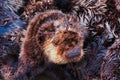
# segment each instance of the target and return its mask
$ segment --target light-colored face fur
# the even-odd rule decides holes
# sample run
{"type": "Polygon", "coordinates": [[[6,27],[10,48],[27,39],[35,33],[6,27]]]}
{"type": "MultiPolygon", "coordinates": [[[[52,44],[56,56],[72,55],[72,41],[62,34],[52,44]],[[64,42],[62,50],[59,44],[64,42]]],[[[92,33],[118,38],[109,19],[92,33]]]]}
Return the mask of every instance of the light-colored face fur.
{"type": "Polygon", "coordinates": [[[76,62],[80,60],[83,56],[84,52],[83,54],[83,42],[84,38],[83,37],[83,33],[81,29],[80,30],[81,26],[79,28],[78,25],[80,24],[71,24],[71,26],[69,25],[61,25],[64,23],[59,21],[55,21],[54,20],[53,27],[57,27],[55,31],[56,32],[52,34],[55,34],[52,36],[44,42],[44,52],[48,59],[48,61],[58,64],[63,64],[71,62],[76,62]]]}

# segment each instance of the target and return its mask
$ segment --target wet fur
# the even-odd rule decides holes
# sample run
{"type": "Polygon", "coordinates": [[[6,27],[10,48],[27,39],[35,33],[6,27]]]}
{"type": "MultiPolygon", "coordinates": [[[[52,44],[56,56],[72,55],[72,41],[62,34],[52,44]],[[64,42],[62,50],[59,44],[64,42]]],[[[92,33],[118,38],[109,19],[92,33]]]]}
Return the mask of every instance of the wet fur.
{"type": "MultiPolygon", "coordinates": [[[[35,79],[39,74],[39,76],[43,75],[48,77],[53,80],[59,80],[63,79],[74,80],[74,79],[70,74],[66,66],[67,66],[68,63],[75,62],[79,62],[83,56],[83,52],[81,52],[83,47],[84,35],[84,31],[83,27],[79,24],[78,19],[71,15],[67,15],[59,11],[54,11],[54,10],[52,11],[47,11],[39,14],[34,17],[29,24],[27,29],[27,33],[25,37],[25,41],[23,43],[17,64],[13,67],[11,65],[12,70],[14,67],[14,71],[8,70],[10,67],[10,66],[3,66],[4,71],[2,72],[4,75],[5,80],[10,80],[8,79],[17,80],[35,80],[35,79]],[[63,58],[62,64],[58,59],[58,62],[55,62],[48,57],[50,57],[50,53],[49,55],[45,54],[47,53],[46,50],[48,48],[45,48],[47,45],[56,43],[56,41],[57,39],[61,41],[62,41],[62,43],[60,42],[59,47],[57,50],[56,56],[55,57],[59,56],[57,55],[61,56],[59,59],[63,58]],[[76,52],[76,50],[80,52],[80,55],[73,58],[66,58],[66,56],[65,55],[70,53],[73,51],[72,55],[74,53],[74,49],[76,52]],[[64,44],[69,45],[67,44],[72,44],[70,49],[68,49],[63,53],[59,52],[60,49],[61,51],[63,46],[65,49],[65,45],[60,45],[60,44],[64,44]],[[65,39],[69,38],[67,39],[72,39],[76,38],[75,41],[77,40],[78,41],[77,43],[79,44],[73,43],[64,43],[65,39]],[[59,32],[62,37],[58,38],[59,34],[58,36],[59,32]],[[62,34],[65,35],[64,33],[67,33],[66,36],[62,36],[62,34]],[[7,73],[3,72],[6,71],[7,71],[7,73]],[[51,40],[52,42],[52,43],[50,42],[51,40]],[[74,36],[77,35],[79,36],[74,36]],[[58,26],[58,30],[57,28],[58,26]],[[75,46],[75,50],[74,48],[75,46]],[[57,68],[57,72],[56,70],[57,68]],[[61,40],[62,39],[64,40],[61,40]],[[11,74],[8,74],[9,73],[11,74]]],[[[69,48],[69,47],[70,46],[66,47],[69,48]]]]}
{"type": "Polygon", "coordinates": [[[120,64],[120,39],[117,39],[114,44],[110,47],[109,48],[107,51],[106,55],[105,55],[103,63],[101,69],[101,79],[104,80],[110,80],[114,79],[119,80],[120,78],[120,68],[119,70],[120,64]]]}
{"type": "MultiPolygon", "coordinates": [[[[56,31],[57,26],[61,25],[63,28],[59,29],[58,27],[58,31],[64,31],[65,28],[66,30],[68,25],[68,28],[72,27],[70,28],[73,28],[73,30],[71,29],[73,32],[75,27],[79,32],[77,33],[79,33],[81,38],[80,39],[80,45],[82,49],[83,39],[83,30],[81,26],[75,22],[74,24],[77,24],[74,26],[72,26],[72,23],[71,26],[66,22],[70,21],[70,23],[76,21],[76,19],[73,19],[75,18],[68,15],[65,15],[62,13],[58,11],[50,11],[42,13],[41,13],[36,16],[35,17],[30,23],[28,27],[28,30],[25,41],[22,46],[22,50],[20,54],[20,63],[18,67],[17,76],[16,74],[16,79],[22,78],[22,76],[24,76],[23,79],[28,76],[25,76],[28,71],[31,76],[29,76],[29,80],[34,79],[35,75],[39,74],[43,72],[45,68],[49,68],[51,66],[47,66],[46,64],[53,63],[60,64],[67,63],[77,61],[81,58],[83,57],[81,56],[78,60],[76,59],[71,61],[64,59],[63,52],[62,54],[58,51],[56,52],[59,52],[54,54],[52,55],[56,55],[55,57],[58,57],[56,56],[61,55],[61,56],[60,60],[62,57],[64,61],[61,62],[57,62],[57,63],[53,61],[49,58],[51,54],[53,53],[49,53],[49,55],[47,55],[46,54],[46,47],[44,50],[44,46],[47,42],[46,41],[51,39],[57,35],[54,35],[57,30],[56,31]],[[59,24],[55,23],[57,20],[61,23],[59,24]],[[38,70],[37,73],[33,73],[37,71],[35,70],[38,70]],[[29,71],[29,70],[33,69],[33,71],[29,71]],[[28,66],[30,68],[25,68],[28,66]],[[48,24],[51,23],[52,21],[52,24],[48,24]],[[47,27],[48,25],[49,27],[49,28],[47,27]],[[56,27],[51,27],[54,26],[56,27]],[[62,21],[63,19],[63,23],[62,21]],[[37,20],[39,21],[36,21],[37,20]],[[54,24],[53,23],[54,21],[54,24]],[[35,67],[37,68],[34,68],[35,67]]],[[[67,38],[69,38],[69,35],[64,36],[60,35],[64,38],[55,38],[59,40],[62,39],[64,40],[65,36],[67,38]]],[[[66,46],[64,45],[62,45],[58,47],[61,48],[66,46]]],[[[62,77],[60,79],[60,77],[55,80],[60,80],[62,77]]],[[[69,44],[71,43],[66,43],[66,45],[69,44]]],[[[65,74],[62,76],[66,76],[66,73],[65,74]]],[[[63,44],[61,43],[56,43],[59,44],[63,44]]],[[[50,43],[46,44],[49,45],[49,44],[50,43]]],[[[61,73],[62,69],[60,72],[61,73]]],[[[58,77],[57,74],[56,76],[58,77]]],[[[69,32],[69,28],[68,30],[69,32]]],[[[80,54],[82,55],[82,53],[80,54]]],[[[53,60],[54,58],[53,56],[53,60]]],[[[59,61],[59,57],[58,60],[59,61]]],[[[56,64],[55,66],[57,66],[56,64]]],[[[66,78],[68,77],[64,77],[66,78]]],[[[28,79],[27,77],[26,79],[28,79]]],[[[54,70],[53,71],[54,73],[54,70]]]]}
{"type": "MultiPolygon", "coordinates": [[[[80,23],[83,23],[83,25],[87,25],[89,28],[88,29],[90,33],[89,36],[89,38],[87,38],[85,43],[85,47],[87,50],[87,54],[83,57],[85,57],[82,64],[83,64],[81,67],[81,63],[76,67],[80,69],[75,71],[76,74],[78,70],[78,73],[81,74],[81,76],[79,75],[79,79],[86,79],[86,75],[88,80],[96,79],[100,78],[100,73],[99,73],[101,65],[107,49],[114,41],[116,37],[117,39],[120,34],[119,29],[120,20],[119,13],[119,8],[115,7],[120,5],[114,5],[118,2],[116,0],[116,2],[112,0],[104,0],[102,5],[101,2],[100,2],[98,6],[94,6],[97,5],[97,2],[94,2],[94,1],[98,1],[98,0],[94,0],[93,3],[91,3],[93,1],[91,0],[86,0],[90,3],[84,3],[85,2],[85,0],[81,0],[73,2],[68,2],[73,0],[66,0],[66,4],[63,4],[61,0],[58,0],[58,3],[55,3],[55,7],[52,3],[52,8],[50,6],[49,8],[47,7],[49,4],[45,6],[40,6],[42,7],[40,12],[44,10],[45,7],[45,11],[46,10],[50,8],[52,9],[56,9],[56,7],[66,13],[71,13],[75,15],[80,18],[80,23]],[[95,10],[97,10],[98,14],[97,15],[95,14],[96,12],[91,15],[92,14],[90,14],[93,9],[93,12],[95,10]],[[69,6],[63,8],[63,7],[60,6],[62,5],[70,4],[69,5],[69,6]],[[90,13],[86,11],[90,9],[92,9],[90,13]],[[92,4],[93,4],[94,3],[96,4],[93,6],[89,4],[92,4]],[[60,1],[61,4],[57,5],[60,1]],[[88,4],[90,5],[89,6],[85,6],[88,4]],[[84,4],[81,4],[83,1],[84,4]],[[90,66],[88,69],[88,65],[90,66]],[[80,16],[85,15],[82,17],[80,16]],[[96,33],[97,31],[97,34],[93,34],[96,33]],[[97,45],[97,48],[93,48],[96,47],[97,45]],[[96,66],[94,65],[99,64],[96,66]],[[92,16],[92,21],[91,19],[92,16]],[[100,9],[100,13],[99,11],[100,9]],[[90,19],[89,17],[90,15],[90,19]],[[87,45],[87,49],[86,47],[87,45]],[[99,7],[100,6],[102,7],[99,7]],[[88,25],[89,23],[89,26],[88,25]],[[90,47],[92,48],[89,48],[90,47]],[[92,52],[89,52],[90,51],[92,52]]],[[[54,79],[56,79],[54,73],[56,70],[53,71],[53,74],[48,72],[50,71],[48,70],[49,71],[44,73],[47,75],[52,74],[53,77],[54,75],[54,79]]],[[[35,58],[31,56],[36,56],[34,55],[30,56],[29,54],[30,57],[35,58]]],[[[35,12],[38,12],[40,11],[36,11],[37,9],[36,10],[35,8],[35,12]]],[[[65,71],[63,70],[61,69],[61,71],[65,71]]],[[[29,8],[28,13],[30,10],[29,8]]],[[[59,68],[54,68],[56,69],[60,68],[58,67],[59,68]]],[[[44,40],[44,38],[41,39],[44,40]]],[[[49,65],[48,63],[47,67],[49,65]]],[[[40,68],[42,69],[44,67],[40,68]]],[[[70,68],[71,70],[71,65],[70,68]]],[[[31,11],[30,13],[32,13],[31,11]]],[[[29,17],[31,17],[30,15],[29,17]]],[[[33,25],[32,23],[31,25],[33,25]]],[[[47,57],[46,59],[48,59],[47,57]]],[[[41,71],[43,70],[39,70],[41,71]]],[[[57,71],[56,73],[58,73],[57,71]]],[[[101,1],[103,0],[100,0],[101,1]]],[[[68,70],[68,67],[67,68],[68,70]]]]}

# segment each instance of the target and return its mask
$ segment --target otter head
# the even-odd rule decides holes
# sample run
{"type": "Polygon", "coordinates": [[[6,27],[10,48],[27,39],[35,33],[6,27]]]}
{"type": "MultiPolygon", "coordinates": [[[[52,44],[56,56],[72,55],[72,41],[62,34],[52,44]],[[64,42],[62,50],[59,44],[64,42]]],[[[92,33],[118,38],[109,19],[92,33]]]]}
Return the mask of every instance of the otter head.
{"type": "MultiPolygon", "coordinates": [[[[42,56],[43,54],[47,59],[47,61],[57,64],[64,64],[72,62],[76,62],[80,60],[83,56],[83,48],[84,34],[83,27],[80,25],[78,20],[74,16],[65,14],[59,11],[55,11],[57,10],[53,11],[48,11],[40,14],[33,18],[33,19],[29,25],[28,28],[27,36],[26,37],[26,41],[32,40],[33,39],[35,41],[31,41],[30,44],[33,44],[31,50],[32,48],[33,50],[33,46],[33,45],[37,47],[34,47],[34,48],[38,48],[39,47],[41,49],[37,49],[30,51],[33,52],[33,51],[40,52],[36,54],[38,55],[37,56],[41,54],[41,52],[37,51],[38,50],[42,50],[42,56]]],[[[37,53],[34,52],[32,55],[37,53]]],[[[27,45],[28,47],[28,44],[27,45]]]]}

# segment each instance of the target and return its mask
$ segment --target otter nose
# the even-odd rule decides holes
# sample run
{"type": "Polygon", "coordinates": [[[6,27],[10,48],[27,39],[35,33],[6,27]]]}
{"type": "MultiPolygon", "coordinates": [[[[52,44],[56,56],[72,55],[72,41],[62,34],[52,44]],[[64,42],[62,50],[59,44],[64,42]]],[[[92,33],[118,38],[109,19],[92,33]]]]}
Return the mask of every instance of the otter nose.
{"type": "Polygon", "coordinates": [[[72,52],[65,55],[67,56],[65,57],[70,58],[74,58],[80,56],[80,52],[72,52]]]}

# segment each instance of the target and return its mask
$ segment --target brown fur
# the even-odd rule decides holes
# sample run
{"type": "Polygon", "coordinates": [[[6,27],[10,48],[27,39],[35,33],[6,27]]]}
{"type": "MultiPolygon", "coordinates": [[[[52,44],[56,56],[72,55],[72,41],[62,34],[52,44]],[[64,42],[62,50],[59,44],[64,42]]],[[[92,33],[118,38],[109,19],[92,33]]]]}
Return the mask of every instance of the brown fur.
{"type": "Polygon", "coordinates": [[[104,59],[101,69],[101,80],[119,80],[120,78],[120,68],[119,70],[120,64],[120,39],[119,39],[117,40],[116,40],[114,44],[110,47],[109,48],[107,51],[106,56],[105,55],[104,59]]]}
{"type": "MultiPolygon", "coordinates": [[[[47,11],[49,12],[42,13],[36,16],[35,17],[30,23],[28,27],[28,30],[25,41],[22,47],[22,51],[20,55],[20,59],[22,63],[26,64],[29,61],[29,64],[28,64],[30,68],[37,66],[39,66],[35,64],[37,64],[41,65],[43,63],[47,63],[51,62],[57,64],[64,64],[66,63],[79,61],[83,55],[82,49],[83,43],[84,38],[82,28],[83,27],[79,26],[79,23],[75,23],[78,21],[75,18],[68,15],[67,16],[62,13],[58,11],[47,11]],[[80,55],[79,55],[75,57],[69,58],[66,57],[66,55],[70,55],[78,53],[76,52],[77,50],[80,55]],[[54,57],[50,57],[52,56],[50,55],[57,55],[54,57]],[[50,51],[55,51],[55,53],[50,51]],[[75,22],[74,24],[72,23],[75,22]],[[49,49],[50,48],[52,49],[49,49]],[[55,61],[54,59],[55,58],[55,61]]],[[[20,76],[19,69],[17,73],[17,76],[20,76]]],[[[26,65],[23,68],[22,66],[22,70],[20,68],[20,73],[23,69],[24,70],[26,65]]],[[[34,73],[34,71],[30,73],[34,73]]],[[[21,66],[23,65],[19,65],[21,66]]]]}
{"type": "Polygon", "coordinates": [[[53,10],[51,9],[55,10],[56,8],[54,5],[54,0],[29,0],[25,2],[27,3],[25,7],[24,6],[24,11],[21,17],[22,17],[25,22],[28,22],[26,23],[27,25],[29,21],[28,20],[33,18],[36,13],[43,12],[47,10],[53,10]]]}
{"type": "Polygon", "coordinates": [[[71,63],[74,62],[79,62],[83,56],[84,55],[83,50],[84,33],[84,29],[83,28],[79,23],[76,17],[75,17],[71,15],[67,15],[59,11],[55,10],[51,11],[47,11],[39,14],[34,17],[29,24],[27,29],[27,33],[25,37],[25,40],[21,48],[21,52],[19,58],[18,65],[12,66],[7,66],[9,65],[4,66],[4,70],[3,73],[4,75],[5,80],[35,80],[35,77],[43,75],[48,77],[53,80],[62,80],[60,79],[74,80],[73,76],[70,76],[70,74],[65,64],[71,63]],[[8,71],[5,73],[4,71],[8,71]],[[11,68],[13,69],[8,69],[11,68]]]}

